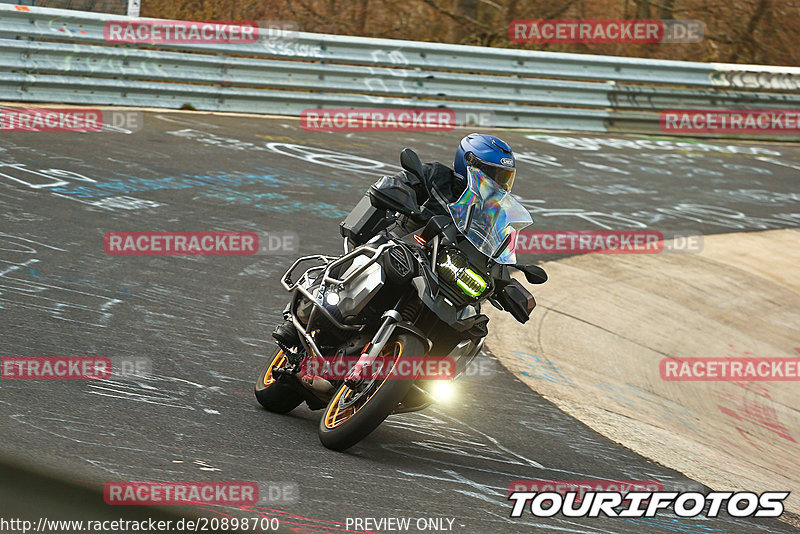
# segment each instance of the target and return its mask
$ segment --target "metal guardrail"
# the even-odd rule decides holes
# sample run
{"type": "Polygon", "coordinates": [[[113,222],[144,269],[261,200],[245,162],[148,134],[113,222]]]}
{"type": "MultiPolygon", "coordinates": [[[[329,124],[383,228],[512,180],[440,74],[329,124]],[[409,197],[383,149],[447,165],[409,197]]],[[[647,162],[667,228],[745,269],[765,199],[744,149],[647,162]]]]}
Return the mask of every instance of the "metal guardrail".
{"type": "Polygon", "coordinates": [[[800,105],[800,68],[717,64],[542,52],[305,33],[247,44],[188,44],[128,45],[110,44],[104,39],[103,28],[107,21],[134,19],[112,15],[0,4],[0,100],[31,102],[52,102],[87,105],[119,105],[177,108],[187,105],[202,110],[299,115],[304,109],[322,107],[447,107],[463,119],[482,113],[491,116],[492,126],[571,130],[658,132],[658,111],[666,109],[797,109],[800,105]]]}

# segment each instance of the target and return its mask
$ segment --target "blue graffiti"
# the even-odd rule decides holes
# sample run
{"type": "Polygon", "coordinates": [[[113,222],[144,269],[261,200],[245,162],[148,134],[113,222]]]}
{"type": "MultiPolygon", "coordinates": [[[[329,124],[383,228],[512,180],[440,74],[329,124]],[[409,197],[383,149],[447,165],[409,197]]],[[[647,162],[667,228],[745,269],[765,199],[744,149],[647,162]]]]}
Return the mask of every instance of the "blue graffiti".
{"type": "Polygon", "coordinates": [[[525,369],[519,372],[522,376],[544,379],[552,383],[560,384],[572,387],[575,387],[574,382],[560,372],[558,366],[548,358],[530,353],[516,350],[510,352],[515,355],[525,369]]]}
{"type": "Polygon", "coordinates": [[[161,190],[176,190],[200,187],[215,189],[224,189],[241,187],[247,185],[257,185],[269,187],[278,187],[292,183],[275,175],[250,173],[242,175],[231,175],[221,171],[211,175],[185,175],[156,178],[142,178],[120,173],[116,174],[123,178],[109,178],[101,182],[54,187],[51,190],[57,193],[74,196],[80,198],[100,198],[114,195],[161,190]]]}
{"type": "Polygon", "coordinates": [[[113,177],[91,183],[71,184],[52,188],[52,192],[84,199],[91,199],[153,191],[166,190],[201,189],[200,194],[206,197],[245,204],[254,208],[281,213],[287,213],[303,211],[330,218],[343,218],[350,212],[328,202],[307,202],[293,199],[292,193],[285,193],[275,190],[287,187],[311,189],[323,189],[342,192],[354,186],[334,179],[323,180],[306,176],[298,176],[294,179],[272,172],[267,169],[256,169],[263,172],[235,173],[220,172],[204,175],[195,175],[187,174],[157,178],[143,178],[119,172],[113,177]],[[239,190],[246,185],[273,189],[270,191],[259,191],[253,192],[239,190]]]}

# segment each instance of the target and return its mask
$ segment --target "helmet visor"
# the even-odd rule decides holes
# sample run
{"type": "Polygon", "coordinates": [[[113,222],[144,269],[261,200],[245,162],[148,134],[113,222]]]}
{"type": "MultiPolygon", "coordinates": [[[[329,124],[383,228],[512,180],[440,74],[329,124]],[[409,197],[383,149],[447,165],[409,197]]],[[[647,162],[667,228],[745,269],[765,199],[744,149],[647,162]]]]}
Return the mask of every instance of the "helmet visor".
{"type": "Polygon", "coordinates": [[[512,167],[507,167],[483,161],[470,152],[466,156],[466,162],[468,166],[475,167],[491,179],[507,192],[512,188],[516,172],[516,169],[512,167]]]}

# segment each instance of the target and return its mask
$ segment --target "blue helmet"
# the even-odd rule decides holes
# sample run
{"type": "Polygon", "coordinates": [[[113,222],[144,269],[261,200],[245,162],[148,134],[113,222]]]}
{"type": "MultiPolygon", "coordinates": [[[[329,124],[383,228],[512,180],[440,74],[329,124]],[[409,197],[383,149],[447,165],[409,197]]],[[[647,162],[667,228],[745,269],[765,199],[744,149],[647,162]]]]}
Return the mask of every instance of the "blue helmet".
{"type": "Polygon", "coordinates": [[[476,167],[484,173],[501,187],[507,191],[511,190],[515,176],[515,158],[509,145],[497,137],[485,134],[473,133],[463,138],[456,152],[454,162],[454,171],[466,180],[468,166],[476,167]]]}

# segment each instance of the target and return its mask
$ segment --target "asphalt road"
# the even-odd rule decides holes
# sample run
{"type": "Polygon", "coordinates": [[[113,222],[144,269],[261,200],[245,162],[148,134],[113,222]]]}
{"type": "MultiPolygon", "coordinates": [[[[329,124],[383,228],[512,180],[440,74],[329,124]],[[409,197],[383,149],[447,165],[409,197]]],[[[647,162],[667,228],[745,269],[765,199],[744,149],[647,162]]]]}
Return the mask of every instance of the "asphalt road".
{"type": "MultiPolygon", "coordinates": [[[[667,488],[691,486],[693,481],[631,453],[563,414],[496,364],[489,353],[480,357],[488,376],[463,380],[452,403],[419,413],[392,417],[370,437],[344,454],[323,449],[316,436],[319,413],[300,408],[286,417],[264,412],[253,398],[252,384],[272,346],[269,334],[287,299],[277,280],[298,253],[249,256],[111,256],[103,251],[103,235],[110,231],[201,230],[297,232],[300,254],[339,252],[338,223],[375,178],[396,171],[402,146],[415,148],[423,159],[450,163],[457,140],[467,132],[396,134],[308,133],[289,119],[147,112],[141,132],[2,134],[0,144],[0,352],[4,356],[98,356],[145,359],[153,368],[148,378],[95,381],[0,381],[0,454],[93,483],[130,480],[238,480],[297,484],[300,499],[254,507],[205,507],[197,511],[206,516],[279,517],[283,528],[301,532],[341,532],[348,517],[454,518],[453,532],[792,532],[792,527],[774,520],[732,519],[682,519],[667,515],[652,519],[510,519],[506,489],[513,480],[658,480],[667,488]]],[[[520,158],[515,192],[532,213],[539,229],[659,229],[669,233],[718,233],[798,226],[800,146],[717,141],[697,143],[678,140],[503,132],[520,158]]],[[[530,371],[547,373],[547,361],[530,371]]]]}

